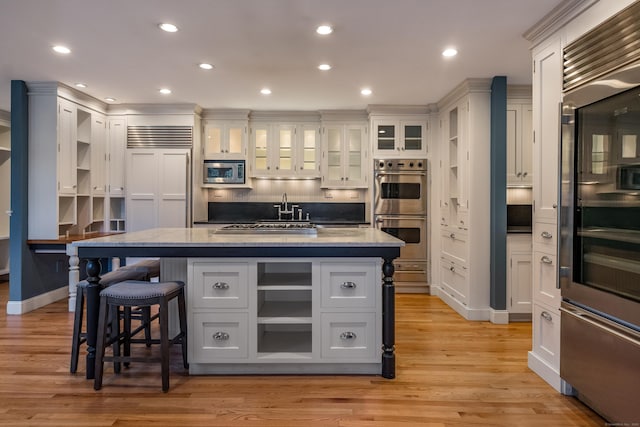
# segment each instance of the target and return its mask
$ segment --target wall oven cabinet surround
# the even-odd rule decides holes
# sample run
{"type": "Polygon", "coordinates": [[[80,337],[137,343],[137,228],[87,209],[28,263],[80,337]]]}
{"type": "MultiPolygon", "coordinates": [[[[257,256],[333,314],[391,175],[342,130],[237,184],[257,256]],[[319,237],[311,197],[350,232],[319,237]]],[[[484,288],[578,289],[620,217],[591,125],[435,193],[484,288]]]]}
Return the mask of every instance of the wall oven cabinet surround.
{"type": "Polygon", "coordinates": [[[316,178],[320,176],[319,158],[318,153],[320,134],[319,124],[311,122],[304,123],[288,122],[267,123],[259,121],[251,124],[251,141],[252,163],[249,168],[252,177],[273,178],[316,178]]]}
{"type": "Polygon", "coordinates": [[[321,188],[368,188],[368,176],[369,158],[367,124],[360,122],[340,123],[330,122],[324,122],[322,129],[321,188]]]}

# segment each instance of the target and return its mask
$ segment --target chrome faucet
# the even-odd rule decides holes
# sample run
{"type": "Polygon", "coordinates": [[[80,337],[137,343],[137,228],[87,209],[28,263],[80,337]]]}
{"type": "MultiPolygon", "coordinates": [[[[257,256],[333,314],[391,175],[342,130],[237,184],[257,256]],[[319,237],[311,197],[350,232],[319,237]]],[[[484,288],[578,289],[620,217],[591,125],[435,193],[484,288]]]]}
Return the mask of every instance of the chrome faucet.
{"type": "Polygon", "coordinates": [[[291,215],[291,220],[295,220],[294,216],[295,208],[298,205],[293,205],[289,208],[286,191],[282,196],[282,200],[281,204],[278,204],[272,205],[278,209],[278,220],[282,220],[282,214],[289,215],[291,215]]]}

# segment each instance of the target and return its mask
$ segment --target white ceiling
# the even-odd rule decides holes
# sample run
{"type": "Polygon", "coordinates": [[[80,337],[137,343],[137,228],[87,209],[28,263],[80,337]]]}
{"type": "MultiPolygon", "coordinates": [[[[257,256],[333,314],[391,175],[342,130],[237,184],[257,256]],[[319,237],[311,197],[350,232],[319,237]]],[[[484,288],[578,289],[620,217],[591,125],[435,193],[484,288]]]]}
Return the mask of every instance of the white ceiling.
{"type": "Polygon", "coordinates": [[[117,99],[116,103],[195,103],[204,108],[244,108],[260,110],[300,110],[364,108],[369,104],[425,104],[436,102],[465,78],[505,75],[509,84],[531,84],[529,44],[521,35],[556,6],[562,0],[0,0],[0,109],[10,110],[10,80],[57,81],[70,85],[80,81],[89,85],[83,91],[99,99],[110,96],[117,99]],[[322,37],[315,33],[316,25],[329,22],[336,29],[332,35],[322,37]],[[159,30],[157,24],[168,21],[177,25],[181,31],[171,34],[159,30]],[[50,47],[62,43],[73,50],[66,56],[54,53],[50,47]],[[454,45],[459,51],[457,58],[443,58],[440,51],[454,45]],[[322,61],[333,65],[332,71],[322,72],[316,68],[322,61]],[[214,63],[214,70],[204,71],[196,66],[201,62],[214,63]],[[366,98],[359,93],[362,87],[370,87],[374,93],[366,98]],[[174,92],[168,96],[157,93],[161,87],[168,87],[174,92]],[[272,89],[270,97],[259,94],[262,86],[272,89]]]}

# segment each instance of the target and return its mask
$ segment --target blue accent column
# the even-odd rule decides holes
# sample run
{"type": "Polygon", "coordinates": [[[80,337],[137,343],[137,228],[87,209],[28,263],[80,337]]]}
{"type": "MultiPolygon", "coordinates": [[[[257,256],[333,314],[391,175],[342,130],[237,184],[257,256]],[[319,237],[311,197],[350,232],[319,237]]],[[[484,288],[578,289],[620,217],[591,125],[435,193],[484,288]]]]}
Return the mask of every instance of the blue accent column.
{"type": "Polygon", "coordinates": [[[23,297],[23,259],[30,253],[27,246],[28,224],[28,102],[27,87],[24,81],[12,80],[11,85],[11,208],[13,212],[10,219],[10,280],[9,301],[21,301],[23,297]]]}
{"type": "Polygon", "coordinates": [[[491,96],[491,194],[490,198],[491,208],[491,219],[490,223],[491,231],[491,258],[490,274],[491,278],[490,289],[490,306],[496,310],[506,310],[506,275],[507,271],[506,258],[506,160],[507,145],[506,137],[507,80],[505,76],[497,76],[492,79],[491,96]]]}

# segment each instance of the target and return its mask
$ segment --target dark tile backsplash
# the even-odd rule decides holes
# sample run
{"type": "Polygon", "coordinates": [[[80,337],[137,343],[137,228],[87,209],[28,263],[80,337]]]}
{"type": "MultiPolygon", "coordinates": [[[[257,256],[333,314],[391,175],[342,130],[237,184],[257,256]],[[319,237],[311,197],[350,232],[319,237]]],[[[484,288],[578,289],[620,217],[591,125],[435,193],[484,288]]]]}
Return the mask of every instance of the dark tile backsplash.
{"type": "MultiPolygon", "coordinates": [[[[277,208],[273,207],[275,203],[241,202],[208,202],[208,223],[249,223],[262,220],[277,219],[277,208]]],[[[309,212],[310,221],[317,224],[360,224],[365,223],[365,203],[296,203],[303,211],[303,220],[309,212]]]]}

